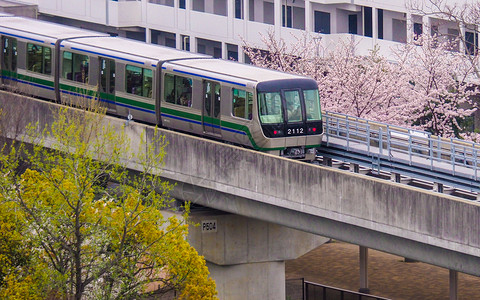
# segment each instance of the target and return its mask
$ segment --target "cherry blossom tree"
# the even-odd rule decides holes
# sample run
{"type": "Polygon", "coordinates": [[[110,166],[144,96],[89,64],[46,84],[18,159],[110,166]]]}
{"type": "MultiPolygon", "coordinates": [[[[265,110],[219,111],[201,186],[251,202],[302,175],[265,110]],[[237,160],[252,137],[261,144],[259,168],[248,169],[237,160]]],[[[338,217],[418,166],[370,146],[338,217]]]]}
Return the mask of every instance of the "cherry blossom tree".
{"type": "Polygon", "coordinates": [[[428,131],[435,135],[473,139],[475,135],[467,134],[469,129],[467,125],[470,117],[476,109],[471,97],[477,90],[470,80],[475,74],[475,65],[461,53],[452,51],[452,45],[448,40],[427,36],[421,37],[411,44],[406,44],[396,50],[396,62],[392,63],[379,54],[379,48],[375,48],[366,56],[356,55],[356,45],[352,43],[339,43],[333,51],[324,51],[317,40],[305,34],[290,46],[282,39],[276,39],[272,32],[262,37],[267,50],[262,51],[247,45],[245,51],[255,65],[308,76],[317,80],[324,110],[343,113],[354,116],[428,131]]]}
{"type": "Polygon", "coordinates": [[[378,48],[372,50],[368,56],[356,56],[356,44],[352,42],[338,44],[334,51],[326,51],[321,47],[319,40],[305,34],[290,46],[282,39],[276,39],[274,33],[270,32],[261,38],[268,50],[262,51],[246,44],[245,51],[255,65],[308,76],[317,80],[323,107],[327,111],[339,112],[363,118],[392,122],[398,125],[405,125],[403,114],[405,103],[400,103],[404,98],[400,97],[400,91],[406,87],[397,66],[388,62],[385,58],[379,55],[378,48]]]}
{"type": "Polygon", "coordinates": [[[320,39],[315,39],[305,33],[300,36],[294,36],[296,42],[288,44],[285,40],[276,38],[273,31],[268,31],[266,35],[261,35],[261,39],[264,45],[262,45],[265,50],[261,49],[250,44],[243,40],[244,45],[243,49],[254,65],[262,67],[290,73],[301,74],[312,77],[316,77],[317,68],[321,62],[318,53],[320,50],[320,39]]]}
{"type": "Polygon", "coordinates": [[[434,18],[440,24],[448,22],[450,26],[454,26],[455,31],[459,33],[458,36],[453,37],[446,33],[436,30],[437,35],[446,39],[456,39],[460,49],[465,52],[464,58],[469,61],[473,68],[476,78],[480,78],[480,67],[479,60],[478,45],[474,40],[478,38],[479,31],[478,24],[480,24],[480,2],[476,1],[427,0],[426,0],[408,0],[406,4],[412,14],[434,18]]]}
{"type": "MultiPolygon", "coordinates": [[[[453,30],[459,34],[455,36],[451,36],[441,31],[436,30],[439,39],[448,40],[455,39],[456,47],[460,51],[456,54],[463,59],[462,64],[456,66],[455,69],[459,66],[464,67],[467,65],[471,70],[465,81],[469,83],[471,89],[475,83],[478,87],[480,80],[480,60],[477,41],[478,41],[480,18],[480,2],[476,1],[459,1],[437,0],[426,0],[422,1],[416,0],[408,0],[407,6],[413,14],[433,18],[438,25],[448,22],[450,28],[454,26],[453,30]]],[[[470,132],[465,130],[458,132],[456,136],[469,140],[480,142],[480,136],[478,132],[470,132]]],[[[461,70],[459,77],[457,73],[457,80],[461,79],[461,73],[465,70],[461,70]]],[[[476,114],[478,119],[478,111],[476,114]]],[[[478,106],[478,99],[476,103],[478,106]]]]}
{"type": "Polygon", "coordinates": [[[427,35],[422,35],[417,39],[416,43],[406,44],[396,52],[396,57],[402,73],[409,79],[410,89],[402,94],[406,102],[411,106],[409,120],[411,124],[420,129],[428,131],[433,134],[445,137],[461,137],[464,132],[470,129],[465,126],[471,115],[476,111],[476,106],[472,100],[472,96],[477,92],[476,88],[469,80],[474,72],[474,66],[460,53],[452,50],[452,42],[427,35]]]}
{"type": "Polygon", "coordinates": [[[341,42],[334,50],[327,53],[323,59],[324,71],[317,75],[320,94],[324,100],[324,109],[339,112],[358,117],[399,125],[406,125],[406,119],[404,115],[406,104],[401,96],[406,87],[407,81],[399,71],[398,65],[388,62],[384,57],[380,56],[378,47],[370,51],[369,55],[365,56],[356,55],[356,45],[351,42],[346,44],[341,42]]]}

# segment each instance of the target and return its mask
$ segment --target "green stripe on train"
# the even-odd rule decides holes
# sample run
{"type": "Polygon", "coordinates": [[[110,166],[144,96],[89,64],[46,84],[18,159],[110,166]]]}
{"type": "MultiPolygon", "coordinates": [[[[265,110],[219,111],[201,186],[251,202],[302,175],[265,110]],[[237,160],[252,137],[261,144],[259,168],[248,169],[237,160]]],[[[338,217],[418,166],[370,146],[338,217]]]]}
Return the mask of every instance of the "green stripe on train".
{"type": "MultiPolygon", "coordinates": [[[[270,148],[263,148],[258,146],[252,136],[248,127],[243,125],[238,124],[225,121],[221,120],[221,126],[231,129],[245,132],[254,149],[260,151],[265,151],[284,150],[286,147],[270,148]]],[[[160,112],[173,115],[179,117],[196,121],[201,122],[202,120],[201,115],[194,114],[186,112],[180,111],[174,109],[162,107],[160,112]]],[[[215,125],[220,125],[220,120],[209,117],[204,117],[204,122],[215,125]]]]}
{"type": "Polygon", "coordinates": [[[54,82],[52,81],[47,80],[38,78],[31,76],[20,74],[14,72],[10,72],[11,76],[11,77],[15,77],[21,80],[22,80],[33,83],[50,87],[54,88],[54,82]]]}
{"type": "MultiPolygon", "coordinates": [[[[86,95],[92,97],[99,97],[108,100],[113,101],[132,106],[150,110],[155,112],[155,105],[134,100],[128,98],[120,97],[105,93],[100,93],[97,91],[85,88],[77,87],[65,84],[60,84],[60,89],[66,91],[79,94],[86,95]]],[[[2,75],[26,81],[32,83],[42,85],[49,87],[54,87],[54,82],[48,80],[37,78],[33,76],[22,75],[12,71],[2,70],[2,75]]]]}
{"type": "Polygon", "coordinates": [[[121,103],[123,104],[155,111],[155,104],[146,103],[127,98],[116,96],[102,92],[100,93],[96,91],[85,89],[63,84],[61,84],[60,87],[62,89],[70,92],[77,93],[94,97],[100,97],[100,98],[121,103]]]}

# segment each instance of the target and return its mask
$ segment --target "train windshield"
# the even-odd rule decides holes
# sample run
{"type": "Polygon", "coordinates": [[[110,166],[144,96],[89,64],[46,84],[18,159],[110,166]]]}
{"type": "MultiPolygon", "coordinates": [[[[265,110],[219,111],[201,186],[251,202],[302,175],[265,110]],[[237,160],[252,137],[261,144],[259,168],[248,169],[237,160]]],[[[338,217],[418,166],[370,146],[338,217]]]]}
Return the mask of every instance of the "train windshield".
{"type": "Polygon", "coordinates": [[[293,90],[289,91],[284,91],[285,99],[288,124],[289,123],[301,122],[303,118],[302,115],[302,109],[299,90],[293,90]]]}
{"type": "Polygon", "coordinates": [[[258,97],[259,107],[259,112],[261,123],[266,124],[276,124],[284,122],[282,111],[282,107],[281,92],[266,92],[264,93],[259,93],[258,97]]]}
{"type": "Polygon", "coordinates": [[[304,90],[303,93],[305,104],[306,113],[307,121],[316,121],[321,120],[321,112],[319,95],[318,90],[314,89],[316,90],[304,90]]]}
{"type": "Polygon", "coordinates": [[[261,124],[275,124],[284,123],[284,119],[288,123],[297,123],[307,121],[321,121],[321,116],[320,101],[318,91],[317,89],[302,90],[300,89],[295,89],[291,90],[286,90],[282,92],[259,92],[258,95],[259,113],[261,124]],[[302,99],[304,104],[302,106],[302,99]]]}

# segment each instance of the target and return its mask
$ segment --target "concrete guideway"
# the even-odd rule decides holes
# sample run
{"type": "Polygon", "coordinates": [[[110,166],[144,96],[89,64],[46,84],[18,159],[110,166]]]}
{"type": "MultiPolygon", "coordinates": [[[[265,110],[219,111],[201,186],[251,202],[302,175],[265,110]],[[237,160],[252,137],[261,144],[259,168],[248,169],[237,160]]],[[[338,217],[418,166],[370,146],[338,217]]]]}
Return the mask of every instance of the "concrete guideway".
{"type": "Polygon", "coordinates": [[[319,150],[320,155],[351,163],[355,163],[379,172],[394,172],[414,178],[449,186],[452,191],[458,190],[457,196],[472,200],[480,200],[480,155],[480,144],[452,138],[447,139],[431,135],[430,133],[387,124],[335,113],[325,112],[324,116],[325,122],[325,133],[323,145],[319,150]]]}
{"type": "MultiPolygon", "coordinates": [[[[375,249],[465,273],[480,276],[480,204],[450,196],[348,172],[295,161],[227,145],[166,130],[161,130],[169,143],[162,176],[177,183],[172,197],[231,213],[375,249]]],[[[51,108],[55,104],[10,96],[0,98],[0,105],[8,115],[23,101],[28,101],[27,109],[22,111],[22,122],[29,123],[39,122],[39,128],[51,121],[51,108]]],[[[138,142],[142,134],[149,140],[153,133],[153,127],[131,122],[124,130],[132,140],[138,142]]],[[[126,121],[115,118],[107,119],[121,130],[126,121]]],[[[134,171],[138,167],[135,162],[130,162],[130,166],[134,171]]]]}

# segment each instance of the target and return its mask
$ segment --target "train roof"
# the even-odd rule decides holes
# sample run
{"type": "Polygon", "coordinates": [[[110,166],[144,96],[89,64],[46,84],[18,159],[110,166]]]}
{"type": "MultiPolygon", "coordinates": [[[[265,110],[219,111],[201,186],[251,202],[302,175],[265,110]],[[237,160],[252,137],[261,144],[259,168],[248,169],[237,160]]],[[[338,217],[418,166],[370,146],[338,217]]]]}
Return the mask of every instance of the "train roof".
{"type": "Polygon", "coordinates": [[[78,28],[74,27],[57,24],[34,19],[11,16],[3,16],[0,20],[0,30],[9,32],[13,30],[18,32],[15,36],[28,38],[29,34],[41,35],[47,38],[56,39],[62,39],[74,37],[95,36],[108,36],[108,34],[101,33],[78,28]],[[22,35],[22,32],[27,35],[22,35]]]}
{"type": "Polygon", "coordinates": [[[273,70],[254,66],[233,61],[229,61],[221,59],[211,59],[205,60],[184,60],[171,62],[171,64],[213,73],[244,79],[251,81],[260,82],[287,79],[310,79],[310,78],[302,76],[273,70]]]}
{"type": "Polygon", "coordinates": [[[213,58],[207,55],[188,52],[167,47],[119,37],[112,37],[107,34],[69,26],[32,19],[0,14],[0,31],[18,37],[46,43],[52,43],[58,39],[69,39],[61,42],[64,49],[70,49],[99,55],[154,67],[160,61],[166,61],[170,64],[185,69],[196,70],[204,74],[206,73],[217,74],[223,77],[234,77],[242,81],[259,82],[287,79],[306,79],[307,77],[266,69],[236,62],[213,58]],[[45,37],[43,41],[40,36],[45,37]]]}
{"type": "Polygon", "coordinates": [[[205,58],[210,58],[210,56],[179,50],[172,48],[133,40],[119,37],[94,37],[90,38],[71,39],[61,45],[69,45],[78,49],[93,52],[95,51],[101,54],[113,56],[117,58],[122,57],[123,54],[126,57],[136,56],[153,61],[160,61],[180,59],[205,58]]]}

